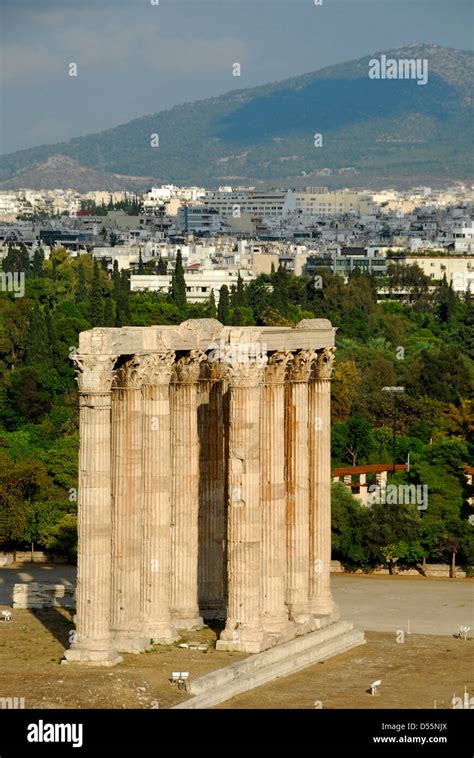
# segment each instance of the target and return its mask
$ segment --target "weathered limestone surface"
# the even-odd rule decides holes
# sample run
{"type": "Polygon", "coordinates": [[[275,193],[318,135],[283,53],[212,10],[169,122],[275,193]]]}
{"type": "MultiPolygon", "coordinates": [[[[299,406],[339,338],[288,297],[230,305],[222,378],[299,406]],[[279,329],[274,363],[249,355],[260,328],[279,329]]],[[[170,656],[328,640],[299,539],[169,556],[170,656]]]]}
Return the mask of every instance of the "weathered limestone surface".
{"type": "Polygon", "coordinates": [[[249,652],[258,652],[270,646],[271,640],[264,632],[261,615],[262,605],[261,583],[262,567],[262,512],[260,506],[260,384],[263,377],[263,368],[253,364],[233,361],[229,369],[229,387],[230,395],[229,418],[229,494],[228,527],[228,611],[226,626],[216,646],[218,650],[245,650],[249,652]]]}
{"type": "Polygon", "coordinates": [[[172,489],[172,548],[171,595],[172,615],[175,626],[180,629],[200,628],[203,624],[203,620],[199,613],[198,600],[198,523],[199,501],[199,445],[197,407],[197,387],[200,371],[200,364],[205,357],[200,351],[191,351],[188,355],[178,359],[175,364],[171,387],[171,441],[173,460],[172,489]]]}
{"type": "Polygon", "coordinates": [[[260,453],[261,457],[261,488],[260,495],[262,515],[262,622],[265,630],[277,635],[278,642],[292,636],[293,626],[289,621],[289,615],[286,603],[286,496],[285,473],[285,382],[292,353],[288,351],[272,353],[265,370],[261,401],[260,453]]]}
{"type": "Polygon", "coordinates": [[[113,665],[121,660],[112,642],[110,628],[111,582],[111,536],[112,532],[111,505],[111,393],[112,371],[115,361],[115,356],[78,356],[77,361],[79,368],[78,380],[80,395],[80,431],[78,506],[78,566],[76,600],[77,604],[76,638],[65,654],[65,661],[99,665],[113,665]]]}
{"type": "Polygon", "coordinates": [[[313,355],[312,351],[302,349],[294,354],[290,368],[290,381],[287,387],[287,554],[288,569],[287,582],[287,600],[290,611],[290,617],[299,627],[300,633],[314,630],[309,605],[309,464],[308,448],[309,440],[308,417],[308,383],[313,355]]]}
{"type": "Polygon", "coordinates": [[[143,479],[142,472],[142,397],[143,365],[140,358],[135,357],[116,372],[115,383],[112,394],[112,563],[111,630],[115,645],[118,651],[140,653],[148,647],[150,640],[144,636],[140,616],[140,592],[142,565],[142,544],[143,479]]]}
{"type": "Polygon", "coordinates": [[[168,644],[179,639],[171,618],[171,444],[170,383],[174,352],[143,355],[144,375],[142,386],[142,421],[143,511],[142,534],[143,545],[140,611],[144,636],[155,643],[168,644]]]}
{"type": "Polygon", "coordinates": [[[141,652],[151,643],[169,644],[178,638],[176,630],[201,626],[204,618],[227,620],[217,648],[257,653],[330,623],[334,606],[330,591],[330,379],[333,361],[335,329],[324,319],[304,320],[295,327],[226,327],[210,318],[169,326],[93,330],[80,334],[77,362],[80,399],[79,514],[79,558],[77,596],[77,636],[65,655],[66,661],[110,665],[120,660],[117,651],[141,652]]]}
{"type": "Polygon", "coordinates": [[[331,614],[334,608],[330,587],[331,539],[331,467],[330,452],[331,448],[330,435],[331,424],[330,411],[330,381],[334,359],[334,348],[326,348],[319,352],[313,363],[313,381],[309,384],[310,444],[310,604],[312,613],[316,615],[331,614]]]}

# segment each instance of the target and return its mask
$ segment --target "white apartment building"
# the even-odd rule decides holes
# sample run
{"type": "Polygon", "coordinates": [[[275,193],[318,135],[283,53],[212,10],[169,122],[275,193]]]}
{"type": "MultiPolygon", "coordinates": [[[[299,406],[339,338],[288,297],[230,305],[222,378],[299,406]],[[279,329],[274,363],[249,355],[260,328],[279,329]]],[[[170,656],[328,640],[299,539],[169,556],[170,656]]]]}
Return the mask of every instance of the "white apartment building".
{"type": "MultiPolygon", "coordinates": [[[[217,304],[218,303],[220,287],[225,284],[230,290],[231,286],[237,284],[239,270],[235,269],[213,269],[204,271],[200,270],[185,272],[185,280],[187,292],[187,298],[189,302],[203,302],[209,298],[212,290],[217,304]]],[[[132,274],[130,278],[130,291],[137,291],[168,292],[171,285],[171,275],[148,275],[132,274]]],[[[254,272],[246,269],[240,271],[241,278],[246,285],[257,277],[254,272]]]]}
{"type": "Polygon", "coordinates": [[[464,255],[460,256],[442,256],[438,257],[420,256],[408,256],[400,262],[409,265],[417,264],[426,276],[435,281],[441,281],[445,275],[447,282],[452,284],[454,290],[459,293],[464,293],[468,291],[474,294],[474,255],[464,255]]]}
{"type": "Polygon", "coordinates": [[[295,192],[296,208],[302,215],[330,216],[334,217],[351,213],[359,216],[371,214],[376,210],[370,194],[348,190],[344,190],[329,192],[327,188],[319,187],[308,187],[303,191],[299,191],[295,192]]]}
{"type": "Polygon", "coordinates": [[[454,248],[456,253],[474,253],[474,223],[471,221],[470,225],[466,225],[453,229],[454,248]]]}
{"type": "Polygon", "coordinates": [[[207,191],[202,201],[205,206],[210,209],[216,209],[222,219],[237,218],[243,215],[259,218],[284,218],[296,208],[295,201],[295,193],[291,190],[233,190],[229,188],[222,188],[217,191],[207,191]]]}

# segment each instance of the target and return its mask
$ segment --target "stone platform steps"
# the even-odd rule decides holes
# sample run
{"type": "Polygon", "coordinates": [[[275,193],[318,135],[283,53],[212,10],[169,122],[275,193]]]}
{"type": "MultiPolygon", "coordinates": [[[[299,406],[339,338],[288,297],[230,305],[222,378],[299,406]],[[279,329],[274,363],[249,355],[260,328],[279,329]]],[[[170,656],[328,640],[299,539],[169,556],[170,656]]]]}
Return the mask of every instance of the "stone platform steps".
{"type": "Polygon", "coordinates": [[[297,672],[320,661],[351,649],[366,642],[363,632],[354,629],[352,623],[345,621],[336,621],[322,628],[260,653],[198,678],[190,682],[189,690],[194,697],[173,707],[179,709],[190,709],[207,708],[226,701],[236,695],[280,678],[297,672]]]}

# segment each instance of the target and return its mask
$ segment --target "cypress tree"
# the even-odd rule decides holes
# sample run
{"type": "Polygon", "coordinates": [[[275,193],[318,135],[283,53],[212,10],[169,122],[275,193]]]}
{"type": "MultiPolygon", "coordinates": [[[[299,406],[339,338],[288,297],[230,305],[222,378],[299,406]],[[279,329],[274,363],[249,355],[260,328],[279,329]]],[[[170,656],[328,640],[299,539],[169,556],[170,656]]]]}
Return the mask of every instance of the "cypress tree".
{"type": "Polygon", "coordinates": [[[30,327],[27,341],[25,363],[27,365],[41,365],[51,367],[53,363],[51,346],[50,344],[47,324],[45,316],[38,302],[36,300],[32,310],[30,327]]]}
{"type": "Polygon", "coordinates": [[[289,300],[288,287],[288,276],[284,268],[280,266],[277,272],[272,276],[273,284],[273,291],[271,301],[271,306],[285,317],[288,313],[288,304],[289,300]]]}
{"type": "Polygon", "coordinates": [[[120,274],[118,266],[118,261],[114,259],[112,277],[113,287],[112,292],[112,296],[116,302],[118,301],[122,285],[121,286],[121,281],[120,274]]]}
{"type": "Polygon", "coordinates": [[[116,325],[121,326],[130,325],[131,317],[129,301],[129,281],[127,271],[123,270],[121,275],[119,275],[118,284],[119,285],[118,294],[116,302],[116,325]]]}
{"type": "Polygon", "coordinates": [[[23,242],[20,247],[19,266],[19,272],[24,272],[27,276],[30,272],[30,260],[28,250],[25,244],[23,242]]]}
{"type": "Polygon", "coordinates": [[[230,304],[229,291],[227,285],[222,285],[219,291],[219,299],[217,315],[218,320],[223,324],[226,325],[230,324],[230,304]]]}
{"type": "Polygon", "coordinates": [[[103,292],[100,273],[100,267],[97,260],[94,260],[92,283],[90,293],[90,302],[89,317],[93,327],[103,326],[104,311],[103,292]]]}
{"type": "Polygon", "coordinates": [[[43,271],[44,253],[43,249],[40,247],[35,250],[33,260],[33,275],[36,277],[43,277],[43,271]]]}
{"type": "Polygon", "coordinates": [[[207,311],[208,311],[208,316],[209,318],[213,318],[215,319],[217,315],[217,311],[214,293],[214,289],[211,289],[207,311]]]}
{"type": "Polygon", "coordinates": [[[245,289],[242,278],[239,270],[238,274],[237,285],[233,290],[232,297],[232,307],[235,308],[244,306],[246,303],[245,293],[245,289]]]}
{"type": "Polygon", "coordinates": [[[103,325],[107,327],[111,327],[115,326],[115,317],[114,312],[113,301],[111,297],[106,297],[104,305],[104,310],[103,319],[104,323],[103,325]]]}
{"type": "Polygon", "coordinates": [[[171,279],[170,298],[171,302],[180,310],[178,311],[185,313],[187,308],[186,288],[183,265],[182,262],[182,255],[180,250],[178,250],[176,258],[176,265],[171,279]]]}
{"type": "Polygon", "coordinates": [[[166,275],[167,273],[167,264],[165,260],[161,258],[158,260],[157,267],[157,273],[160,275],[166,275]]]}

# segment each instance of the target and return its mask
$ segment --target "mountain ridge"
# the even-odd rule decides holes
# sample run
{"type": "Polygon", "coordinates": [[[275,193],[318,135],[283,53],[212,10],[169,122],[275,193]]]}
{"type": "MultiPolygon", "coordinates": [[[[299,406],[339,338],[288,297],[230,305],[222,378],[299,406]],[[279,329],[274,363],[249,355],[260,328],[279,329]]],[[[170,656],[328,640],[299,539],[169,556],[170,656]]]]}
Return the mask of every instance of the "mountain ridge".
{"type": "Polygon", "coordinates": [[[73,159],[83,167],[108,175],[151,177],[157,182],[199,183],[212,185],[229,181],[286,181],[303,176],[318,176],[322,168],[339,169],[351,166],[359,176],[371,179],[379,175],[397,175],[408,180],[429,176],[448,179],[468,179],[471,170],[469,145],[473,132],[471,85],[474,75],[474,53],[430,44],[415,43],[398,48],[371,53],[362,57],[268,84],[233,90],[218,96],[177,105],[170,109],[139,117],[101,132],[16,152],[0,158],[0,175],[2,187],[16,181],[16,174],[59,153],[73,159]],[[394,59],[424,57],[429,61],[429,80],[427,86],[419,87],[411,80],[385,81],[368,79],[368,61],[383,54],[394,59]],[[315,150],[313,134],[323,132],[323,149],[315,150]],[[152,148],[150,143],[152,134],[159,134],[159,148],[152,148]]]}

